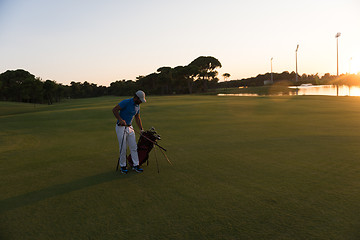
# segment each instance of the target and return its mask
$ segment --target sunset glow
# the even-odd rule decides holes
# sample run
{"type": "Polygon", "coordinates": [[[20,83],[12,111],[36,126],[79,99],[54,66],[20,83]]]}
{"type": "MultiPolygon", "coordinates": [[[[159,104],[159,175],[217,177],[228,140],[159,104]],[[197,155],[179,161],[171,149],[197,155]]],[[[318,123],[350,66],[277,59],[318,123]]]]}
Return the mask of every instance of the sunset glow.
{"type": "Polygon", "coordinates": [[[300,2],[292,0],[258,1],[203,1],[164,1],[160,0],[146,1],[80,1],[6,0],[0,2],[0,53],[0,73],[7,70],[24,69],[43,79],[50,79],[68,85],[71,81],[90,82],[107,85],[114,81],[125,79],[135,80],[140,75],[147,75],[164,66],[174,67],[186,65],[199,56],[212,56],[219,59],[223,67],[218,70],[220,81],[223,73],[231,73],[229,80],[253,77],[271,71],[270,58],[273,57],[273,72],[295,71],[295,50],[298,44],[298,74],[336,74],[336,43],[335,34],[341,32],[339,39],[339,73],[356,73],[360,71],[360,32],[356,24],[360,22],[360,2],[352,0],[305,0],[300,2]]]}
{"type": "Polygon", "coordinates": [[[355,56],[357,57],[351,57],[349,60],[349,72],[352,74],[356,74],[360,73],[360,56],[355,56]]]}

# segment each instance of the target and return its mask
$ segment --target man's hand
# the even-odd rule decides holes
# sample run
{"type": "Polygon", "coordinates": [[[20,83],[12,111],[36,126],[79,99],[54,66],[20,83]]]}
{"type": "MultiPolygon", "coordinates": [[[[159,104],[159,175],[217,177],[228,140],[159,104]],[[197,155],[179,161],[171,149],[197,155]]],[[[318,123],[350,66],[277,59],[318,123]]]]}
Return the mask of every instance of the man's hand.
{"type": "Polygon", "coordinates": [[[125,120],[121,119],[121,121],[120,119],[118,125],[121,126],[126,126],[126,124],[125,120]]]}

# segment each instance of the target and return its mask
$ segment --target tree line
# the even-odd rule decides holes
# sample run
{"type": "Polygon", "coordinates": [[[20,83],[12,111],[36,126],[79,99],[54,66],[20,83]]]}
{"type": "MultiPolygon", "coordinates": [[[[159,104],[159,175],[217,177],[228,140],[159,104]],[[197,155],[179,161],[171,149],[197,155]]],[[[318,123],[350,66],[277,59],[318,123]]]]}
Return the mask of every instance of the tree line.
{"type": "MultiPolygon", "coordinates": [[[[318,74],[306,74],[298,75],[298,80],[296,83],[296,73],[294,72],[289,73],[288,71],[285,71],[281,73],[273,73],[273,83],[281,82],[284,84],[296,86],[297,85],[305,84],[322,85],[356,85],[360,86],[360,73],[356,74],[342,74],[339,76],[334,75],[330,75],[330,73],[327,73],[320,77],[318,74]]],[[[265,81],[271,80],[271,73],[267,73],[265,74],[259,74],[258,76],[245,79],[220,82],[217,84],[218,88],[229,88],[242,87],[263,86],[265,81]]]]}
{"type": "Polygon", "coordinates": [[[218,73],[216,69],[222,67],[219,60],[210,56],[200,56],[186,66],[178,66],[174,68],[168,67],[161,67],[154,73],[144,76],[137,77],[136,81],[128,80],[119,80],[111,83],[109,87],[101,86],[87,82],[72,82],[68,85],[59,84],[52,80],[45,81],[22,69],[16,70],[8,70],[0,75],[0,100],[34,103],[46,103],[51,104],[65,98],[83,98],[103,96],[108,95],[127,96],[132,95],[139,89],[144,89],[149,94],[183,94],[197,92],[205,92],[210,88],[214,88],[219,80],[217,77],[218,73]]]}
{"type": "Polygon", "coordinates": [[[72,82],[68,85],[59,84],[52,80],[43,80],[24,70],[8,70],[0,75],[0,100],[34,103],[44,103],[51,104],[65,98],[84,98],[104,96],[108,95],[123,96],[131,96],[139,89],[143,89],[148,94],[187,94],[207,92],[209,89],[222,88],[263,86],[265,81],[271,80],[271,74],[274,82],[286,82],[293,85],[299,85],[303,83],[322,84],[337,84],[360,85],[360,75],[348,74],[339,76],[333,76],[328,73],[321,77],[317,74],[311,75],[304,74],[298,77],[298,81],[295,82],[296,76],[295,72],[270,73],[260,74],[258,76],[239,80],[234,80],[226,81],[231,76],[228,72],[222,75],[225,81],[219,82],[217,69],[222,67],[219,60],[210,56],[200,56],[185,66],[178,66],[173,68],[165,66],[158,68],[156,72],[143,76],[137,77],[135,81],[131,80],[119,80],[111,83],[109,87],[103,86],[87,82],[72,82]]]}
{"type": "Polygon", "coordinates": [[[71,86],[56,83],[54,80],[48,80],[44,81],[40,78],[36,77],[27,71],[20,69],[16,70],[9,70],[1,74],[0,75],[0,100],[33,103],[44,103],[53,104],[54,102],[58,102],[62,99],[67,98],[72,98],[93,97],[106,95],[108,90],[107,87],[99,86],[86,82],[82,83],[76,82],[71,82],[71,86]]]}

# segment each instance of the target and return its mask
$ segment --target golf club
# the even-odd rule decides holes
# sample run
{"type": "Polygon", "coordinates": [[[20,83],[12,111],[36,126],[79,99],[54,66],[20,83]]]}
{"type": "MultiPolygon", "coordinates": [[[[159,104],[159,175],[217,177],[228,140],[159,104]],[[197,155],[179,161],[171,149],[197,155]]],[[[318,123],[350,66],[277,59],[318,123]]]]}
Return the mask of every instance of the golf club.
{"type": "Polygon", "coordinates": [[[120,159],[123,146],[123,142],[125,134],[126,128],[126,127],[125,125],[123,135],[120,148],[120,155],[118,160],[117,163],[116,171],[118,171],[119,166],[120,162],[120,159]]]}
{"type": "Polygon", "coordinates": [[[138,134],[142,135],[143,137],[155,145],[158,146],[161,152],[167,160],[168,161],[171,166],[172,164],[172,163],[167,156],[164,151],[165,151],[167,150],[156,143],[158,142],[155,142],[143,135],[136,130],[131,126],[128,126],[131,128],[138,134]]]}
{"type": "Polygon", "coordinates": [[[157,169],[158,175],[159,173],[159,167],[156,153],[156,148],[154,148],[155,157],[156,161],[157,169]]]}
{"type": "Polygon", "coordinates": [[[131,128],[138,134],[141,135],[146,139],[152,143],[157,146],[161,149],[165,151],[168,151],[166,149],[157,144],[157,142],[155,142],[143,135],[132,127],[133,126],[128,126],[131,128]]]}

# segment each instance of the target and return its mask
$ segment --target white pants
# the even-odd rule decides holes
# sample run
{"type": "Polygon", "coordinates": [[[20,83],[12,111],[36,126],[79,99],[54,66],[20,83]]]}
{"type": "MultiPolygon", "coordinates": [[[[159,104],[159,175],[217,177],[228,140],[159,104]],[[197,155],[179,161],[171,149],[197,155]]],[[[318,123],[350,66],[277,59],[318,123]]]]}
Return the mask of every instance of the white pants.
{"type": "Polygon", "coordinates": [[[132,127],[118,126],[117,124],[115,128],[119,144],[120,156],[119,160],[120,164],[120,167],[125,167],[126,165],[126,152],[127,144],[128,144],[133,162],[135,166],[139,165],[139,161],[138,157],[136,140],[135,135],[135,133],[132,127]]]}

